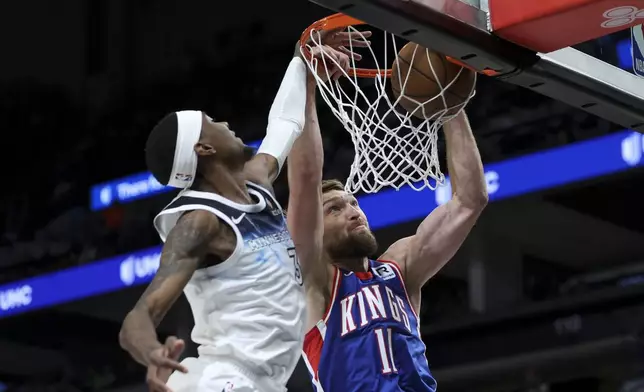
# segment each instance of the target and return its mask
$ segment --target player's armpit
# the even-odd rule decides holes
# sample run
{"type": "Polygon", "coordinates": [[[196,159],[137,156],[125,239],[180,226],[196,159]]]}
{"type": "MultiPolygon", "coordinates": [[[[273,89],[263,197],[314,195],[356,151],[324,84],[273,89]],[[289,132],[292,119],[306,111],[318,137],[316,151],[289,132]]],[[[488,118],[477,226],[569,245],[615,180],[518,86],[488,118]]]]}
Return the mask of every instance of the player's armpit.
{"type": "Polygon", "coordinates": [[[279,166],[276,158],[268,154],[258,153],[251,160],[247,162],[244,168],[244,171],[248,180],[264,187],[268,189],[272,189],[272,184],[276,179],[279,174],[279,166]]]}
{"type": "Polygon", "coordinates": [[[165,315],[181,294],[187,283],[208,253],[210,242],[218,235],[220,228],[219,220],[209,212],[197,210],[188,213],[181,218],[169,234],[163,249],[159,267],[154,278],[134,307],[125,318],[119,336],[121,346],[129,352],[138,362],[147,365],[149,352],[163,346],[158,341],[155,329],[165,315]]]}
{"type": "Polygon", "coordinates": [[[380,258],[384,260],[393,260],[400,264],[404,277],[406,286],[410,291],[419,289],[432,277],[453,257],[464,241],[476,222],[483,208],[474,208],[466,206],[455,196],[452,200],[438,207],[430,213],[419,226],[415,235],[404,238],[391,245],[389,249],[380,258]]]}

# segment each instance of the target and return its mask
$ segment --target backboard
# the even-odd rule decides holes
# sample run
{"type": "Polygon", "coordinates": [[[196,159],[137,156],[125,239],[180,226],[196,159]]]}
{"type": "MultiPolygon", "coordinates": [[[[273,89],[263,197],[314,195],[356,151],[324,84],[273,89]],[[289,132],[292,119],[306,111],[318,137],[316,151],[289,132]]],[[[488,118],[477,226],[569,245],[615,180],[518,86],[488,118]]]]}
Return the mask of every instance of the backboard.
{"type": "Polygon", "coordinates": [[[644,79],[612,61],[583,48],[590,43],[606,44],[604,37],[614,34],[625,34],[631,42],[629,27],[644,22],[644,0],[561,0],[557,2],[534,2],[511,0],[311,0],[320,5],[364,21],[369,24],[457,59],[477,70],[493,73],[493,77],[531,90],[581,109],[619,125],[644,133],[644,79]]]}

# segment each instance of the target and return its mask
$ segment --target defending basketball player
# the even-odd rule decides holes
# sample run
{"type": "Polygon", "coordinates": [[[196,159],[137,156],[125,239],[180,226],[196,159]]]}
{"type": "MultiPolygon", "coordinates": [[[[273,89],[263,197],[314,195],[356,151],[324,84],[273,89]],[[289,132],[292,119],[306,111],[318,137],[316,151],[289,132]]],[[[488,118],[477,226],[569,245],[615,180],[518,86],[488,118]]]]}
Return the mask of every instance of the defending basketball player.
{"type": "MultiPolygon", "coordinates": [[[[292,233],[320,230],[319,236],[311,241],[321,242],[323,249],[314,273],[306,277],[308,311],[307,326],[309,330],[305,338],[304,357],[318,391],[379,392],[399,391],[434,392],[437,384],[430,372],[419,330],[419,313],[421,302],[421,289],[455,254],[476,222],[488,200],[481,159],[465,113],[461,112],[443,126],[447,144],[448,167],[453,191],[452,199],[431,212],[418,227],[415,235],[398,240],[377,259],[369,259],[378,249],[377,242],[356,199],[345,191],[342,183],[334,180],[313,184],[307,179],[314,177],[306,168],[321,162],[323,151],[318,128],[307,144],[299,140],[288,159],[300,162],[289,166],[290,192],[301,192],[301,188],[315,186],[317,197],[289,214],[292,233]]],[[[307,119],[311,127],[317,127],[314,103],[314,88],[308,88],[307,119]]]]}
{"type": "MultiPolygon", "coordinates": [[[[269,114],[267,133],[256,155],[229,128],[226,122],[217,122],[200,111],[178,111],[167,116],[151,131],[146,148],[146,162],[158,181],[184,190],[156,216],[154,225],[165,243],[158,271],[153,280],[133,309],[124,320],[120,336],[121,345],[140,363],[148,368],[147,379],[151,391],[183,392],[258,391],[282,391],[300,356],[305,324],[302,272],[281,208],[272,193],[271,186],[296,139],[301,135],[304,122],[307,68],[298,55],[290,63],[269,114]],[[199,357],[177,362],[185,343],[171,336],[164,345],[158,341],[155,328],[183,290],[190,304],[196,321],[191,338],[199,345],[199,357]]],[[[348,66],[347,56],[340,53],[336,59],[348,66]]],[[[298,238],[313,237],[315,233],[301,231],[298,238]]],[[[303,257],[304,273],[310,263],[303,257]]]]}

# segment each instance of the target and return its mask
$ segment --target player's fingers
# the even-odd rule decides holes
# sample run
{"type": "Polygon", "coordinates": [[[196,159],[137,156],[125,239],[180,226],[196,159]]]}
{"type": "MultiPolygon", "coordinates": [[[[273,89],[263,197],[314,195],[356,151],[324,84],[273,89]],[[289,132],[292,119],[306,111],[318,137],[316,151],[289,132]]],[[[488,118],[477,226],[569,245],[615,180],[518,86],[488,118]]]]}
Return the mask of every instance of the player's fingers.
{"type": "Polygon", "coordinates": [[[165,357],[167,358],[158,358],[153,361],[153,364],[157,366],[157,367],[161,367],[179,371],[184,373],[188,372],[187,368],[175,360],[165,357]]]}
{"type": "Polygon", "coordinates": [[[155,351],[149,358],[149,365],[154,366],[158,368],[165,367],[175,369],[177,362],[172,359],[168,358],[169,353],[168,349],[164,347],[162,350],[155,351]]]}
{"type": "Polygon", "coordinates": [[[339,52],[335,51],[334,49],[327,45],[325,45],[321,52],[320,56],[324,62],[327,66],[332,66],[337,64],[339,60],[339,52]]]}
{"type": "Polygon", "coordinates": [[[169,358],[176,360],[180,357],[182,353],[185,348],[185,342],[181,339],[176,339],[178,340],[174,341],[173,346],[168,350],[170,350],[168,354],[169,358]]]}
{"type": "Polygon", "coordinates": [[[309,42],[327,43],[331,41],[335,41],[338,33],[344,29],[342,27],[334,29],[328,30],[312,30],[311,35],[308,41],[309,42]]]}
{"type": "Polygon", "coordinates": [[[346,45],[356,47],[366,47],[370,46],[370,42],[368,39],[373,34],[369,31],[364,31],[362,32],[346,32],[338,33],[337,37],[343,45],[346,45]]]}
{"type": "Polygon", "coordinates": [[[349,56],[344,54],[340,54],[338,57],[339,62],[339,66],[341,69],[342,70],[346,72],[349,68],[350,66],[350,60],[349,56]]]}
{"type": "Polygon", "coordinates": [[[181,339],[176,338],[178,337],[173,336],[169,336],[166,340],[164,345],[167,350],[167,355],[171,357],[175,354],[177,349],[183,350],[184,346],[185,348],[185,342],[181,339]]]}
{"type": "Polygon", "coordinates": [[[146,377],[146,381],[148,388],[150,392],[171,392],[169,388],[165,384],[164,382],[157,377],[157,373],[158,369],[156,366],[149,366],[147,372],[146,377]]]}
{"type": "Polygon", "coordinates": [[[163,383],[160,379],[155,378],[153,379],[149,379],[147,380],[148,388],[150,392],[172,392],[172,390],[163,383]]]}
{"type": "Polygon", "coordinates": [[[341,52],[342,51],[335,50],[331,48],[327,48],[326,52],[329,56],[332,62],[331,77],[336,80],[343,76],[348,69],[350,65],[350,61],[348,55],[341,52]]]}
{"type": "Polygon", "coordinates": [[[164,385],[168,381],[170,377],[173,372],[171,369],[161,368],[159,368],[156,374],[158,379],[164,383],[164,385]]]}
{"type": "Polygon", "coordinates": [[[338,50],[347,55],[351,57],[356,61],[358,61],[362,59],[362,55],[361,55],[358,53],[354,52],[343,46],[342,46],[338,48],[338,50]]]}
{"type": "Polygon", "coordinates": [[[174,336],[168,336],[166,339],[164,344],[166,348],[170,349],[178,339],[174,336]]]}
{"type": "Polygon", "coordinates": [[[338,80],[340,77],[344,76],[347,71],[349,68],[349,60],[348,56],[344,55],[341,55],[337,56],[337,62],[334,66],[332,77],[334,80],[338,80]]]}
{"type": "Polygon", "coordinates": [[[328,45],[324,45],[323,47],[318,47],[314,48],[311,52],[314,59],[322,60],[323,64],[333,63],[333,61],[337,61],[337,57],[334,50],[328,45]]]}
{"type": "Polygon", "coordinates": [[[312,30],[309,37],[307,41],[307,44],[310,44],[314,42],[321,42],[322,38],[322,32],[318,31],[320,30],[312,30]]]}

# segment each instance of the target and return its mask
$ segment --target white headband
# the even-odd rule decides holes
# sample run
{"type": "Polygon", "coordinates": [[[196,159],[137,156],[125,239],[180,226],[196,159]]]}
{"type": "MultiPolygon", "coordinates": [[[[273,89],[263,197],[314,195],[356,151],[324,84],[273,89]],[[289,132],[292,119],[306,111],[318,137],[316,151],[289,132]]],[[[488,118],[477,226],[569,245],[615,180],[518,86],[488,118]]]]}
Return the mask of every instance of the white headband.
{"type": "Polygon", "coordinates": [[[199,140],[201,132],[203,116],[201,111],[188,110],[176,112],[178,123],[178,129],[172,169],[168,184],[170,186],[183,189],[190,187],[194,180],[197,168],[197,155],[194,149],[199,140]]]}

